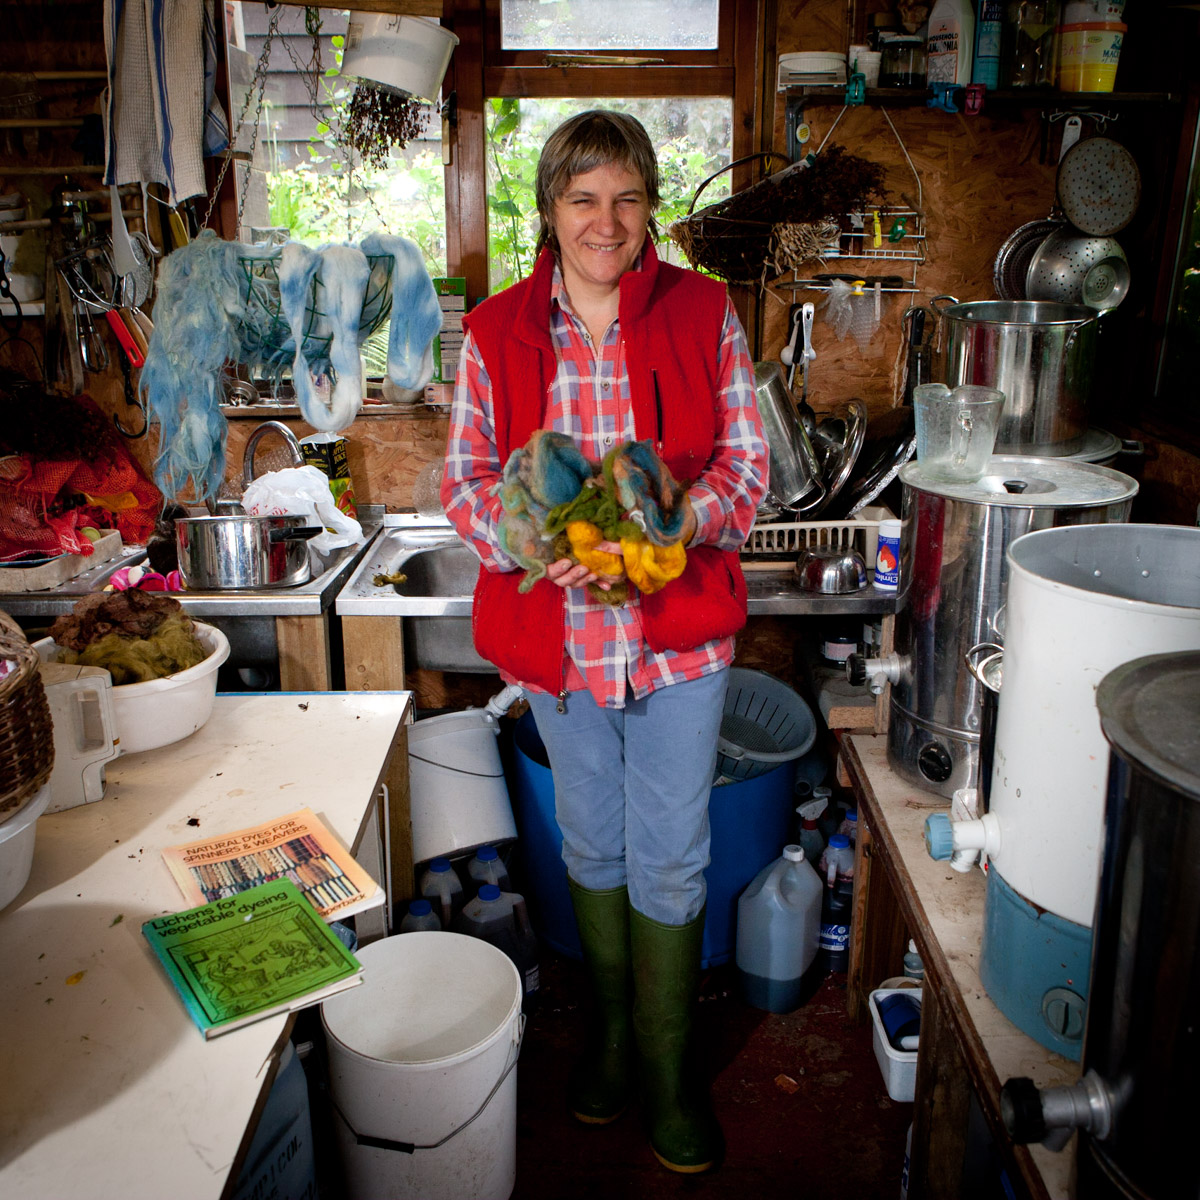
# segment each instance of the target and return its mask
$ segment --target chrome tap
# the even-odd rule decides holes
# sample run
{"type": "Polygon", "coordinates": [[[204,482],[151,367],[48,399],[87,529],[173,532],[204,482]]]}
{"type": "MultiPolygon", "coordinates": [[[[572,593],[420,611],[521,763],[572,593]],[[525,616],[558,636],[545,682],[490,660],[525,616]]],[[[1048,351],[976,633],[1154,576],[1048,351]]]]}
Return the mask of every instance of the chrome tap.
{"type": "Polygon", "coordinates": [[[255,477],[254,472],[253,459],[258,442],[269,432],[275,432],[281,435],[289,447],[294,465],[299,467],[305,463],[298,439],[290,429],[280,421],[270,420],[262,423],[253,430],[245,446],[243,460],[243,488],[248,487],[255,477]]]}

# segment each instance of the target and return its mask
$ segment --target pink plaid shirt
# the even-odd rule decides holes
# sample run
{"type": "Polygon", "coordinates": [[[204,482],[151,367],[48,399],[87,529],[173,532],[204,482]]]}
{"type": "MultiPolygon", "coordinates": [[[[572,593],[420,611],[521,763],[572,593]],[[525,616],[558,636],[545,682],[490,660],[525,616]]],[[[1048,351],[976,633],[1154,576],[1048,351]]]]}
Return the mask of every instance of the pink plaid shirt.
{"type": "MultiPolygon", "coordinates": [[[[737,550],[747,538],[767,483],[767,450],[756,405],[753,371],[745,337],[732,305],[728,303],[719,354],[719,387],[715,402],[720,419],[711,460],[689,492],[698,523],[693,543],[708,543],[725,550],[737,550]]],[[[567,588],[563,640],[569,659],[565,685],[569,691],[587,688],[599,706],[623,708],[628,686],[637,698],[668,684],[695,679],[731,663],[734,639],[719,639],[684,652],[654,653],[643,640],[639,598],[634,588],[628,603],[615,607],[591,600],[586,588],[567,588]]],[[[551,334],[559,364],[549,392],[545,426],[571,435],[584,455],[597,462],[615,445],[637,438],[619,320],[612,321],[598,349],[571,307],[556,266],[552,285],[551,334]]],[[[497,545],[496,528],[502,506],[491,493],[503,470],[494,439],[492,386],[476,345],[469,333],[464,340],[455,390],[445,468],[454,495],[446,514],[489,570],[521,569],[497,545]]]]}

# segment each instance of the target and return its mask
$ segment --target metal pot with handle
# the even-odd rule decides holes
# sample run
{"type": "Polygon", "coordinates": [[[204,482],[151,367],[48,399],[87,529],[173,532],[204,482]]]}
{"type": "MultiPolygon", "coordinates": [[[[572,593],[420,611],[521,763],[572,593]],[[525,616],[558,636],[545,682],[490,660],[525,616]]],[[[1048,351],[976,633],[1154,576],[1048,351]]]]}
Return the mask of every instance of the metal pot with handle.
{"type": "Polygon", "coordinates": [[[1082,305],[1024,301],[979,301],[960,303],[951,296],[939,296],[930,301],[944,328],[945,382],[950,386],[977,384],[1002,390],[1006,397],[995,447],[996,454],[1051,457],[1071,456],[1082,449],[1088,431],[1087,408],[1092,389],[1099,321],[1097,310],[1082,305]]]}
{"type": "Polygon", "coordinates": [[[307,517],[290,515],[249,516],[243,515],[208,515],[177,519],[175,526],[179,568],[187,588],[194,590],[236,590],[292,587],[310,581],[311,571],[308,541],[324,530],[320,525],[307,525],[307,517]]]}

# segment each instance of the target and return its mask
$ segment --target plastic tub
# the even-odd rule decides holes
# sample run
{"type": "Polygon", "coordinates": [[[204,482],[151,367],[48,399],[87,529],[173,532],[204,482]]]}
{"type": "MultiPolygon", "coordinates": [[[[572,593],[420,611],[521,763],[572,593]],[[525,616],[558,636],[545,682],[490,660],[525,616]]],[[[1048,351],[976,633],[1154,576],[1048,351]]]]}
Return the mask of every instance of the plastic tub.
{"type": "Polygon", "coordinates": [[[453,51],[460,39],[453,32],[430,19],[379,13],[351,12],[347,31],[341,74],[384,84],[386,88],[429,102],[436,101],[453,51]]]}
{"type": "Polygon", "coordinates": [[[180,740],[202,727],[210,717],[215,699],[218,668],[229,658],[230,646],[225,634],[215,627],[196,622],[195,629],[198,638],[209,651],[208,657],[194,667],[160,679],[112,687],[113,712],[122,753],[132,753],[161,747],[180,740]]]}
{"type": "Polygon", "coordinates": [[[1119,22],[1088,22],[1064,25],[1059,28],[1059,53],[1058,88],[1065,92],[1112,92],[1114,88],[1123,39],[1127,26],[1119,22]]]}
{"type": "Polygon", "coordinates": [[[899,1050],[891,1044],[878,1003],[893,995],[902,995],[912,1001],[919,1011],[921,999],[920,992],[913,988],[875,989],[869,994],[869,1005],[872,1019],[874,1052],[885,1082],[887,1093],[892,1100],[900,1102],[913,1102],[915,1094],[915,1081],[918,1050],[899,1050]]]}
{"type": "Polygon", "coordinates": [[[46,782],[39,791],[14,814],[0,823],[0,909],[6,907],[23,889],[31,872],[37,819],[49,804],[51,793],[50,785],[46,782]]]}

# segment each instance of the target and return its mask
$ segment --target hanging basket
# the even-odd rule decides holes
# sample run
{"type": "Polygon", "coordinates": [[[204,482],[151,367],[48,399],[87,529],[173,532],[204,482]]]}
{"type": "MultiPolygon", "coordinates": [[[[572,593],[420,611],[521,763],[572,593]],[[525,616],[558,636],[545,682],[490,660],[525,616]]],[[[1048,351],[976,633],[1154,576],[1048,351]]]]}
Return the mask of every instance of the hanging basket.
{"type": "Polygon", "coordinates": [[[732,284],[763,283],[808,262],[821,261],[824,254],[837,247],[839,224],[830,217],[812,221],[788,220],[786,199],[780,189],[781,180],[800,168],[798,163],[767,177],[728,198],[693,212],[701,192],[718,176],[740,165],[758,159],[787,159],[776,152],[765,152],[738,159],[708,177],[698,186],[686,216],[672,223],[666,231],[669,238],[678,246],[691,265],[732,284]],[[752,217],[744,215],[751,210],[762,215],[752,217]]]}
{"type": "Polygon", "coordinates": [[[6,672],[0,682],[0,822],[10,818],[35,796],[50,777],[54,762],[53,724],[42,681],[38,653],[28,642],[20,628],[7,614],[0,612],[0,665],[6,672]]]}

